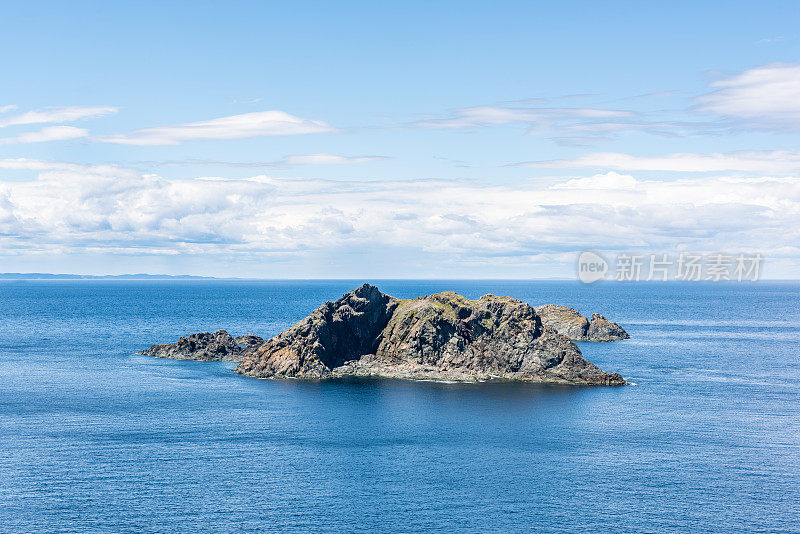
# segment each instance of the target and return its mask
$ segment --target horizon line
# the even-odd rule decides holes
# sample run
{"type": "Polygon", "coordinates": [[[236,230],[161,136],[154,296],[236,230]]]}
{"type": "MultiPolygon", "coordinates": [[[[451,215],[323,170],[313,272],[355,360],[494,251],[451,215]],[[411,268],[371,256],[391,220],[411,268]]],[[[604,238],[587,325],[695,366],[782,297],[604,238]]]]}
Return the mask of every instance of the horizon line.
{"type": "MultiPolygon", "coordinates": [[[[368,276],[323,278],[320,277],[228,277],[182,274],[178,275],[139,273],[117,274],[83,274],[30,272],[32,273],[0,273],[0,281],[85,280],[114,280],[127,281],[170,280],[207,281],[347,281],[370,280],[393,281],[571,281],[580,282],[579,278],[563,277],[533,277],[529,278],[517,277],[394,277],[368,276]]],[[[623,283],[683,283],[694,284],[707,282],[712,283],[726,282],[731,283],[786,282],[799,282],[800,278],[763,278],[753,281],[722,280],[718,281],[706,280],[695,281],[675,280],[660,280],[620,281],[612,279],[603,279],[588,285],[600,282],[623,283]]]]}

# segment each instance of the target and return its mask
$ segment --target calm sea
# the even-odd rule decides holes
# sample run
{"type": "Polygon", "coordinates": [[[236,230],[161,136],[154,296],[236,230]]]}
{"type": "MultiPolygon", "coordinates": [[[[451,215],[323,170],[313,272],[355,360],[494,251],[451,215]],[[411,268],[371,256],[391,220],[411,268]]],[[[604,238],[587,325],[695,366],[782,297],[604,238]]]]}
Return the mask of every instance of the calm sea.
{"type": "Polygon", "coordinates": [[[226,328],[233,334],[255,333],[266,338],[286,328],[321,304],[360,284],[364,280],[319,282],[181,281],[9,281],[0,283],[0,532],[229,532],[235,530],[277,532],[479,531],[602,532],[797,532],[800,528],[800,292],[798,283],[718,284],[600,284],[585,286],[570,282],[372,281],[389,294],[407,298],[450,289],[474,298],[489,293],[515,296],[532,304],[566,303],[588,314],[597,311],[624,325],[633,339],[612,344],[580,344],[585,356],[605,370],[621,372],[633,385],[618,388],[549,386],[505,383],[461,384],[375,380],[315,382],[259,380],[232,374],[233,363],[172,361],[135,355],[136,350],[192,332],[226,328]]]}

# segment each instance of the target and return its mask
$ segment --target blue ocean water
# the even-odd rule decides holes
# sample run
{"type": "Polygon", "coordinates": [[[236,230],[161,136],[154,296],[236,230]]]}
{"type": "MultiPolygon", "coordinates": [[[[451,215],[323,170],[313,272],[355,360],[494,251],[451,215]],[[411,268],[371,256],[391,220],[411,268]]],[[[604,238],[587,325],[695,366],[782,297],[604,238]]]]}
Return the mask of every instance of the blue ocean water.
{"type": "Polygon", "coordinates": [[[325,300],[334,299],[363,281],[289,282],[217,281],[17,281],[0,283],[0,532],[227,532],[528,531],[551,532],[797,532],[800,509],[800,283],[717,284],[599,284],[588,286],[570,282],[446,281],[374,281],[384,292],[404,298],[450,289],[474,298],[486,293],[510,295],[533,304],[566,303],[585,313],[599,312],[623,324],[633,338],[614,344],[580,344],[585,356],[605,370],[620,372],[635,385],[615,388],[498,383],[468,384],[374,380],[315,382],[259,380],[231,373],[233,363],[172,361],[135,355],[136,350],[192,332],[225,328],[233,334],[254,333],[267,337],[293,324],[325,300]]]}

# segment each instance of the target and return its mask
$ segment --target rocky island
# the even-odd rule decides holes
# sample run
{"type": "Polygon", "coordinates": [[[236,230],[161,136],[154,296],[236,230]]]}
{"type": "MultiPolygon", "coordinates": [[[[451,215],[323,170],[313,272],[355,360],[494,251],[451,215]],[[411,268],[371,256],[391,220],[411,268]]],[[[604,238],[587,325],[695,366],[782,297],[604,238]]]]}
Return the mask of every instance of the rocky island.
{"type": "Polygon", "coordinates": [[[172,345],[155,345],[143,353],[157,356],[190,359],[227,359],[241,362],[234,370],[240,374],[262,378],[294,378],[321,379],[352,376],[471,381],[497,379],[578,384],[621,385],[626,383],[621,375],[603,371],[583,357],[580,350],[570,338],[548,324],[536,309],[516,299],[489,295],[473,301],[450,291],[413,299],[398,299],[382,293],[376,286],[365,284],[333,302],[327,302],[292,327],[262,343],[255,335],[250,343],[240,343],[224,331],[189,336],[172,345]],[[193,349],[203,357],[191,358],[193,349]]]}

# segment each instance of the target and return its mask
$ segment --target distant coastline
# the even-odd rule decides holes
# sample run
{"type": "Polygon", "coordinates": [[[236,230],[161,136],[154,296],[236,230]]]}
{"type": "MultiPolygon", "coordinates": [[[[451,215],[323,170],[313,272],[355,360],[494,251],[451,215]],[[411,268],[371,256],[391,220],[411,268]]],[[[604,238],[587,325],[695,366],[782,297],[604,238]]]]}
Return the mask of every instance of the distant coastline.
{"type": "Polygon", "coordinates": [[[186,275],[173,275],[145,274],[99,275],[56,274],[50,273],[0,273],[0,280],[219,280],[220,278],[206,276],[186,275]]]}
{"type": "MultiPolygon", "coordinates": [[[[310,281],[356,281],[361,278],[293,278],[223,277],[192,275],[176,275],[139,273],[135,274],[107,275],[72,274],[44,273],[0,273],[0,280],[142,280],[227,280],[250,281],[290,281],[295,282],[310,281]]],[[[527,279],[523,278],[390,278],[375,277],[379,280],[423,280],[474,281],[478,280],[491,281],[569,281],[574,279],[567,277],[552,277],[527,279]]]]}
{"type": "MultiPolygon", "coordinates": [[[[107,275],[71,274],[47,273],[0,273],[0,281],[7,280],[197,280],[222,281],[226,280],[245,281],[305,282],[359,281],[360,277],[348,278],[317,278],[231,277],[223,277],[192,275],[176,275],[140,273],[132,274],[107,275]]],[[[373,280],[388,281],[457,281],[474,282],[478,281],[493,282],[552,282],[579,281],[570,277],[509,278],[466,278],[462,277],[448,278],[416,278],[376,277],[373,280]]],[[[705,283],[720,284],[741,284],[742,282],[723,280],[718,282],[704,281],[695,282],[671,280],[667,281],[634,282],[638,284],[677,285],[697,285],[705,283]]],[[[800,278],[791,279],[783,278],[769,278],[765,277],[758,281],[796,283],[800,282],[800,278]]],[[[604,280],[596,284],[629,284],[634,283],[629,281],[604,280]]]]}

